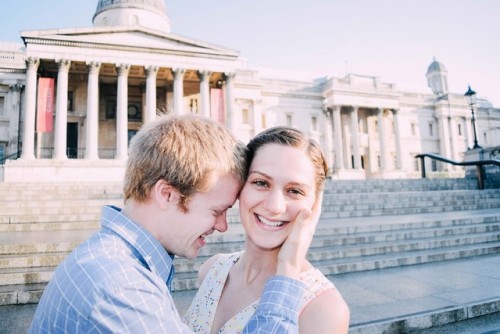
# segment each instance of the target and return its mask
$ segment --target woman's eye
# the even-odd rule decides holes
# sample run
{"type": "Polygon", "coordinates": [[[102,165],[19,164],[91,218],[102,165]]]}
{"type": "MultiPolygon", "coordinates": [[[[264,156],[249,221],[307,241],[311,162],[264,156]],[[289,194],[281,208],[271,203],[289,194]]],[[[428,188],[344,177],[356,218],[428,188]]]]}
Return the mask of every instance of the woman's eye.
{"type": "Polygon", "coordinates": [[[268,185],[269,184],[265,181],[261,180],[256,180],[251,183],[255,184],[258,187],[267,187],[268,185]]]}
{"type": "Polygon", "coordinates": [[[304,192],[299,189],[298,189],[292,188],[294,189],[290,189],[289,192],[295,195],[304,195],[304,192]]]}

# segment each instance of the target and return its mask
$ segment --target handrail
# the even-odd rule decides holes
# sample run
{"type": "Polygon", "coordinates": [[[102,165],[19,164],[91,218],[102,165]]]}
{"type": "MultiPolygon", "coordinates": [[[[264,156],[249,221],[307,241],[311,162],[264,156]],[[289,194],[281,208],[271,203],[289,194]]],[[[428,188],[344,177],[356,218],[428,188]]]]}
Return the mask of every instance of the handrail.
{"type": "Polygon", "coordinates": [[[435,154],[429,153],[425,153],[423,154],[419,154],[414,157],[421,159],[422,174],[422,178],[426,178],[425,163],[424,159],[427,157],[436,160],[448,163],[453,165],[464,166],[476,166],[476,169],[478,181],[478,189],[484,189],[484,172],[482,167],[485,165],[493,165],[500,166],[500,160],[493,159],[485,160],[480,160],[460,162],[454,161],[440,156],[435,154]]]}
{"type": "Polygon", "coordinates": [[[9,155],[2,158],[0,158],[0,165],[2,165],[6,162],[5,161],[14,157],[17,158],[19,158],[21,152],[19,151],[9,155]]]}

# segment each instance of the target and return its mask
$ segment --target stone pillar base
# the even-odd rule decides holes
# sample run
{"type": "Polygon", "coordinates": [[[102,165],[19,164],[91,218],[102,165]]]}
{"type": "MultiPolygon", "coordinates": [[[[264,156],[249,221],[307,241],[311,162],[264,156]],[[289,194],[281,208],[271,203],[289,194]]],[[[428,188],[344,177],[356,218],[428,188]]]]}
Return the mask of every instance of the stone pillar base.
{"type": "Polygon", "coordinates": [[[342,169],[335,171],[335,172],[331,177],[332,179],[345,180],[351,180],[349,179],[358,180],[362,180],[366,179],[366,174],[364,170],[362,169],[356,169],[358,170],[350,169],[342,169]]]}

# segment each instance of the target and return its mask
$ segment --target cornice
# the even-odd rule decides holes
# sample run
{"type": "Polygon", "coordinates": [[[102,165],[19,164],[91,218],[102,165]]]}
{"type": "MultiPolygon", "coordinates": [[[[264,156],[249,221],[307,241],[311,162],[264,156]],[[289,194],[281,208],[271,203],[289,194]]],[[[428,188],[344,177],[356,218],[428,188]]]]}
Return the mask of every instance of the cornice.
{"type": "Polygon", "coordinates": [[[0,68],[0,73],[8,73],[21,74],[25,74],[26,72],[26,70],[24,69],[16,69],[4,68],[0,68]]]}
{"type": "Polygon", "coordinates": [[[237,55],[223,55],[213,52],[188,51],[165,49],[159,48],[143,47],[122,45],[91,42],[81,42],[62,40],[47,39],[28,37],[24,37],[25,44],[43,45],[52,46],[58,46],[79,48],[107,50],[131,52],[144,53],[150,53],[164,55],[174,55],[188,57],[200,57],[201,54],[204,57],[214,59],[235,60],[239,59],[237,55]]]}

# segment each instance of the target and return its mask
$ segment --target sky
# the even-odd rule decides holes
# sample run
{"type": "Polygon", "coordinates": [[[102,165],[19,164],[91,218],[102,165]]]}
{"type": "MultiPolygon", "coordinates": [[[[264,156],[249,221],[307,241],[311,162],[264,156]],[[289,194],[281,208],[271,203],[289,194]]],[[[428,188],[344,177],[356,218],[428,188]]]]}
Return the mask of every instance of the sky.
{"type": "MultiPolygon", "coordinates": [[[[342,77],[350,73],[379,77],[382,82],[395,83],[400,90],[430,92],[424,75],[433,59],[443,63],[448,72],[448,82],[451,93],[466,93],[469,84],[478,96],[487,99],[500,109],[500,0],[245,0],[166,0],[172,33],[204,41],[238,51],[251,65],[264,68],[309,72],[320,77],[327,76],[342,77]]],[[[2,0],[2,18],[0,22],[0,41],[21,42],[20,30],[83,27],[91,27],[98,0],[2,0]]]]}

